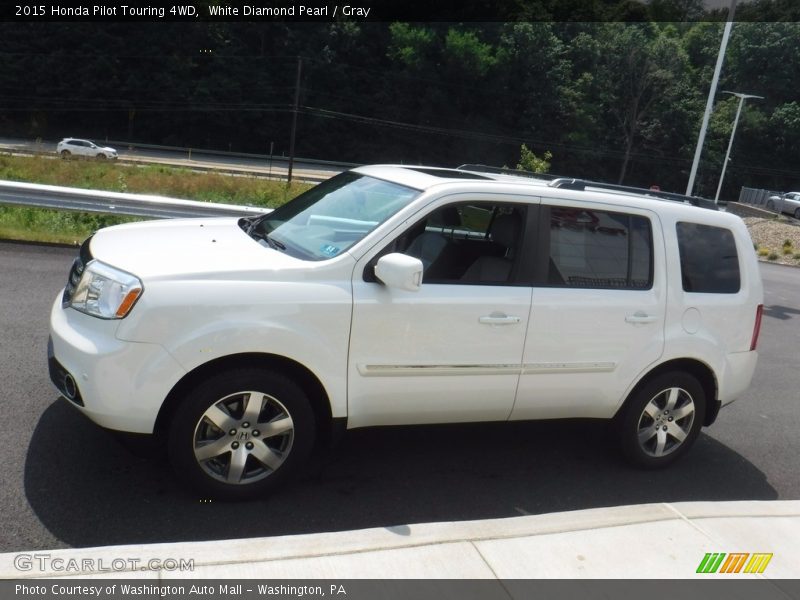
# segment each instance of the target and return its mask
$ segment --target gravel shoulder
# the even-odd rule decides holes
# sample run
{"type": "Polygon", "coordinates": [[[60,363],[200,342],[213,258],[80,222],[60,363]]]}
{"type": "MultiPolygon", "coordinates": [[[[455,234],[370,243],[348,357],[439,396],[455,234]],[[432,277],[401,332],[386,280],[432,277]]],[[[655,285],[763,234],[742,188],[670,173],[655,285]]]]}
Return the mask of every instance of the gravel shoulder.
{"type": "Polygon", "coordinates": [[[787,265],[800,266],[800,222],[784,217],[776,218],[742,217],[747,226],[753,241],[759,253],[758,257],[760,261],[787,265]],[[787,240],[792,244],[786,244],[787,240]]]}

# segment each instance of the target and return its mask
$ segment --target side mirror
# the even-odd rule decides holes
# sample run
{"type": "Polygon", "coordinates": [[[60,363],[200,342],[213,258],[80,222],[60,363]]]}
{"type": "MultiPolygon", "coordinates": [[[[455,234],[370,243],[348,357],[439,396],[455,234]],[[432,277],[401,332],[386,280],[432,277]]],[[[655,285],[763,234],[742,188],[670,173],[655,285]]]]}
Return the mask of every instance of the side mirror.
{"type": "Polygon", "coordinates": [[[399,253],[391,253],[380,258],[375,266],[374,271],[377,278],[390,287],[394,287],[408,291],[419,291],[422,282],[423,266],[422,261],[413,257],[399,253]]]}

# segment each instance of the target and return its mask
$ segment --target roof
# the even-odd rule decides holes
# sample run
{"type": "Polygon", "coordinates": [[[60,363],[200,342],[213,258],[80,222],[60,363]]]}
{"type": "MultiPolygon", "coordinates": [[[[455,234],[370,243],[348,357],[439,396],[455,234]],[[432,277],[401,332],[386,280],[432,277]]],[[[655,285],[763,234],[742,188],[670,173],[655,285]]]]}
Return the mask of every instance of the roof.
{"type": "Polygon", "coordinates": [[[487,183],[491,183],[494,188],[498,183],[516,187],[535,188],[538,193],[559,190],[569,190],[573,199],[581,196],[574,192],[591,192],[593,200],[615,203],[621,199],[643,201],[647,204],[653,201],[667,201],[674,204],[682,204],[714,210],[718,210],[717,206],[710,200],[673,193],[594,181],[494,168],[481,165],[464,165],[456,169],[411,165],[369,165],[356,168],[354,171],[384,179],[422,191],[445,184],[467,184],[476,189],[485,188],[487,183]]]}

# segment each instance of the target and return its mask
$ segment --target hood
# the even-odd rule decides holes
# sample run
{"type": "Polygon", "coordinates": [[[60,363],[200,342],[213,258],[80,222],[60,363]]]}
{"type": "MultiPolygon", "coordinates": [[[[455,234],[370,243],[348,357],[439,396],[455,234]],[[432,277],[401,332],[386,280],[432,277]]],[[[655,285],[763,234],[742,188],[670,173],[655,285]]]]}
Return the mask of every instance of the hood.
{"type": "Polygon", "coordinates": [[[245,233],[238,225],[238,217],[215,218],[173,219],[126,224],[101,229],[92,238],[90,248],[93,258],[133,274],[145,281],[155,279],[196,279],[200,278],[231,279],[240,278],[248,273],[307,266],[306,262],[260,244],[245,233]]]}

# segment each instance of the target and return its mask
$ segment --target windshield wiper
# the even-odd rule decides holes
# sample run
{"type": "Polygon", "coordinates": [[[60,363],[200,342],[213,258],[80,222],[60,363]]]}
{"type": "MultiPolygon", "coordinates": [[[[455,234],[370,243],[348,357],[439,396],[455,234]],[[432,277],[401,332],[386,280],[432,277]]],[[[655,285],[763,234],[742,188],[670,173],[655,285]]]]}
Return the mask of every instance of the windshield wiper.
{"type": "Polygon", "coordinates": [[[284,251],[286,250],[286,246],[281,242],[273,238],[268,234],[262,232],[251,227],[247,232],[250,236],[257,240],[262,240],[266,242],[271,248],[279,250],[284,251]]]}
{"type": "Polygon", "coordinates": [[[285,244],[269,236],[269,234],[256,229],[257,225],[261,222],[263,215],[248,217],[244,217],[239,220],[239,225],[248,235],[257,240],[264,240],[271,248],[283,251],[287,250],[285,244]]]}
{"type": "Polygon", "coordinates": [[[257,223],[258,216],[250,216],[248,217],[241,217],[238,221],[239,226],[245,233],[250,234],[253,229],[257,223]]]}
{"type": "Polygon", "coordinates": [[[267,242],[271,248],[280,250],[285,252],[286,247],[283,243],[279,241],[274,239],[267,234],[264,234],[260,237],[267,242]]]}

